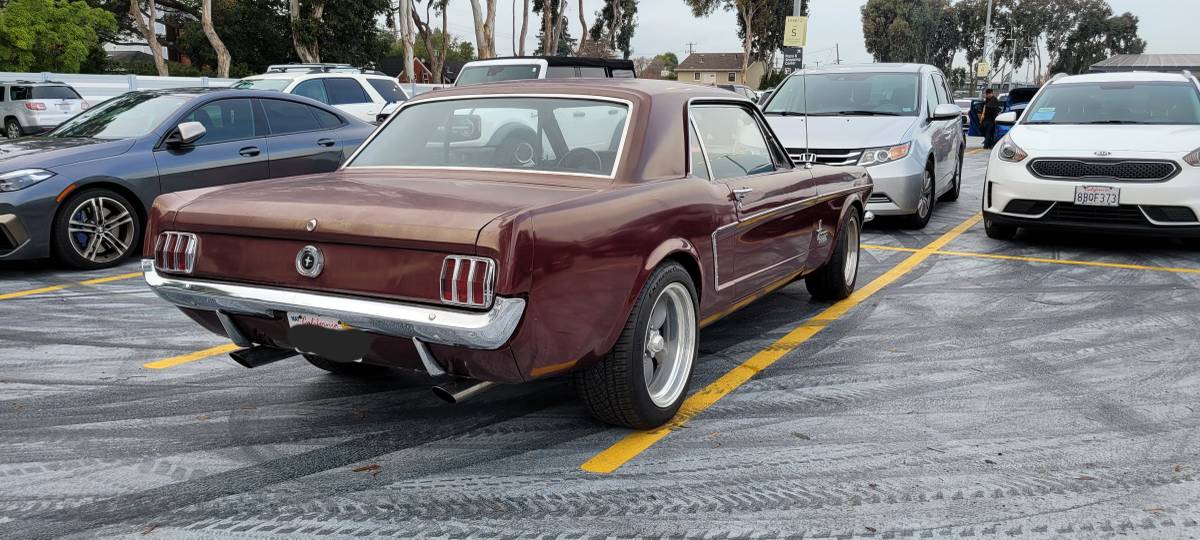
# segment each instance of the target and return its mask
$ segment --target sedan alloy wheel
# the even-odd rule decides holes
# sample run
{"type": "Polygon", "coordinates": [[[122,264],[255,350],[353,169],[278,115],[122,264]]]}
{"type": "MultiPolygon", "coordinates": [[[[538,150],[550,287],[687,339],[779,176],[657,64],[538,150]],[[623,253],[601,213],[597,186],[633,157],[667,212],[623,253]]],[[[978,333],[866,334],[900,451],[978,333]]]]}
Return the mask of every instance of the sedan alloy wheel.
{"type": "Polygon", "coordinates": [[[70,211],[68,225],[69,244],[76,254],[86,260],[98,265],[106,265],[124,258],[136,244],[137,218],[132,209],[122,201],[101,195],[81,199],[70,211]]]}

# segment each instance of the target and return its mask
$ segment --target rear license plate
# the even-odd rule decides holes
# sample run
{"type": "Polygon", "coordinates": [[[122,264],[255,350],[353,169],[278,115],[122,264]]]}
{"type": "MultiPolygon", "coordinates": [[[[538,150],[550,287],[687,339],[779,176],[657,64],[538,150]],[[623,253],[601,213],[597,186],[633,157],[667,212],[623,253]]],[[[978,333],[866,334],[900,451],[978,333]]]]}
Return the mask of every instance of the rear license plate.
{"type": "Polygon", "coordinates": [[[288,313],[288,321],[290,327],[303,326],[310,326],[332,330],[340,331],[349,329],[349,326],[337,319],[328,317],[297,313],[288,313]]]}
{"type": "Polygon", "coordinates": [[[61,103],[57,105],[59,106],[58,107],[61,111],[68,112],[71,110],[71,105],[68,103],[61,103]]]}
{"type": "Polygon", "coordinates": [[[1120,205],[1120,188],[1104,186],[1077,186],[1075,190],[1075,196],[1074,200],[1075,204],[1083,206],[1100,206],[1115,207],[1120,205]]]}

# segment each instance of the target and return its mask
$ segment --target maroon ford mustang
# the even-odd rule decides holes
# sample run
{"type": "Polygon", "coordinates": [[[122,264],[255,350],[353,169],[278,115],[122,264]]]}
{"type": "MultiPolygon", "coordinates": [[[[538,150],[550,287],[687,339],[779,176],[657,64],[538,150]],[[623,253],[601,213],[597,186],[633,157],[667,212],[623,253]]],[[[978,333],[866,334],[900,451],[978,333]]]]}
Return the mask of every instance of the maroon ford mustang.
{"type": "Polygon", "coordinates": [[[463,399],[493,383],[519,383],[571,372],[589,411],[603,421],[638,428],[656,427],[672,417],[686,396],[698,350],[699,329],[801,277],[814,297],[837,301],[853,292],[857,275],[860,231],[872,183],[862,168],[794,165],[753,103],[724,91],[671,82],[632,80],[506,83],[437,92],[408,101],[338,172],[164,195],[153,206],[145,249],[144,276],[154,291],[200,324],[244,347],[231,356],[249,368],[300,354],[319,367],[338,374],[369,375],[387,368],[420,369],[441,380],[440,394],[449,400],[463,399]]]}

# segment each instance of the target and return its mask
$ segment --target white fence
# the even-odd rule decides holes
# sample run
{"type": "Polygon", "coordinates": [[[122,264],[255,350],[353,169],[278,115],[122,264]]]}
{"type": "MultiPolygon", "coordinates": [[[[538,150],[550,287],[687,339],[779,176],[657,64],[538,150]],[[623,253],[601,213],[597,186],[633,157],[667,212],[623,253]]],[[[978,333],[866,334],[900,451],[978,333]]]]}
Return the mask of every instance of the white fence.
{"type": "Polygon", "coordinates": [[[0,72],[0,81],[11,81],[22,80],[38,82],[47,81],[63,82],[73,87],[89,104],[94,105],[108,99],[132,90],[181,88],[188,87],[226,87],[234,83],[237,79],[223,79],[204,77],[164,77],[154,76],[120,75],[64,74],[46,72],[38,73],[0,72]]]}

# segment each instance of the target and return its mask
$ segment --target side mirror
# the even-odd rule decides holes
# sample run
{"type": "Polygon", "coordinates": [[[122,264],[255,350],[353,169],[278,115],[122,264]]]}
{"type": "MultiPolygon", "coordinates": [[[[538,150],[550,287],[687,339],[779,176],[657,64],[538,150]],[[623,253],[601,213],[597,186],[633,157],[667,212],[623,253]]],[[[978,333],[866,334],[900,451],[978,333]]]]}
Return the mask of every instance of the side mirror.
{"type": "Polygon", "coordinates": [[[199,122],[192,121],[180,123],[166,139],[166,144],[173,146],[186,146],[194,143],[206,135],[206,128],[199,122]]]}
{"type": "Polygon", "coordinates": [[[931,117],[934,120],[948,120],[961,118],[962,112],[961,108],[953,104],[941,104],[936,106],[931,117]]]}
{"type": "Polygon", "coordinates": [[[996,121],[997,124],[1009,125],[1013,125],[1018,121],[1018,116],[1016,112],[1010,111],[1001,114],[997,116],[996,121]]]}

